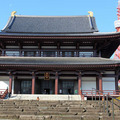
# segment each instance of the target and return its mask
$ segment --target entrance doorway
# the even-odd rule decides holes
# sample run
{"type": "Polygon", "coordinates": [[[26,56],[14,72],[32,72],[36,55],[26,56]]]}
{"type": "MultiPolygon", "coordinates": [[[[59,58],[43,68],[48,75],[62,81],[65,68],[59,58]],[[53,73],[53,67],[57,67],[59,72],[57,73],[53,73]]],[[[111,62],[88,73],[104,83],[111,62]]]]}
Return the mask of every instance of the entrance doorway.
{"type": "Polygon", "coordinates": [[[73,94],[72,91],[72,89],[68,89],[68,94],[73,94]]]}
{"type": "Polygon", "coordinates": [[[38,84],[39,85],[37,89],[39,92],[39,94],[54,94],[54,80],[37,80],[39,81],[38,84]]]}
{"type": "Polygon", "coordinates": [[[72,81],[63,81],[62,84],[63,90],[63,94],[74,94],[74,82],[72,81]]]}
{"type": "Polygon", "coordinates": [[[44,89],[44,94],[50,94],[50,89],[44,89]]]}
{"type": "Polygon", "coordinates": [[[21,89],[20,93],[23,94],[31,94],[32,82],[33,81],[25,80],[27,81],[22,80],[21,83],[21,89]]]}

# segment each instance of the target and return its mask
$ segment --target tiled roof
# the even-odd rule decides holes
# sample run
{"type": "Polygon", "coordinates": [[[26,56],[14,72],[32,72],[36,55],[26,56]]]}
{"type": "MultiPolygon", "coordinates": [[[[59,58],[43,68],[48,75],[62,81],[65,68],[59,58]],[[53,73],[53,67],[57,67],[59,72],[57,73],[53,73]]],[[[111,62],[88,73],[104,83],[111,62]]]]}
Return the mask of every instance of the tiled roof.
{"type": "Polygon", "coordinates": [[[101,65],[120,64],[120,60],[106,59],[107,58],[93,57],[88,58],[86,57],[0,57],[0,64],[21,65],[101,65]]]}
{"type": "Polygon", "coordinates": [[[86,16],[53,16],[11,16],[7,24],[3,30],[2,32],[11,33],[27,33],[44,34],[69,34],[67,33],[71,34],[71,33],[75,34],[86,33],[90,33],[97,32],[98,30],[96,24],[95,19],[94,17],[86,16]]]}

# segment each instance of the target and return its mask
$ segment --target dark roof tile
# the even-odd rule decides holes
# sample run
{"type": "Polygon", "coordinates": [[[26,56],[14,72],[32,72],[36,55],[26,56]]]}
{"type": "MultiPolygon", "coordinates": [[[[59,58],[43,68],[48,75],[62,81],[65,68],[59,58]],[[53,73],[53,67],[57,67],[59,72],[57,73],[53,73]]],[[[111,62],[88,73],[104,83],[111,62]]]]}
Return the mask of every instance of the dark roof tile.
{"type": "Polygon", "coordinates": [[[49,16],[44,17],[40,16],[13,16],[15,17],[10,17],[10,18],[6,26],[2,31],[5,32],[10,33],[8,32],[17,33],[34,33],[38,34],[49,33],[49,34],[56,33],[62,34],[63,33],[90,33],[97,32],[98,30],[96,24],[95,19],[94,17],[82,16],[58,16],[60,17],[51,16],[53,17],[49,16]]]}
{"type": "Polygon", "coordinates": [[[116,60],[103,58],[93,57],[88,58],[86,57],[0,57],[0,64],[14,64],[19,65],[17,64],[24,65],[105,65],[109,64],[107,65],[112,64],[120,64],[120,60],[116,60]]]}

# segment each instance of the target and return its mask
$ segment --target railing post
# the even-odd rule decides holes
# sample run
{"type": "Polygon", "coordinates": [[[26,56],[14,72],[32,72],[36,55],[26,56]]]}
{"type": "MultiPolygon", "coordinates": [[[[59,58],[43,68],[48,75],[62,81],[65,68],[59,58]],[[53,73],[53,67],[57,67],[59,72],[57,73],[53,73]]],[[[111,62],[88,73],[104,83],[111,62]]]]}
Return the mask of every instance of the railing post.
{"type": "Polygon", "coordinates": [[[108,117],[109,115],[108,104],[108,95],[106,95],[106,99],[107,111],[108,117]]]}
{"type": "Polygon", "coordinates": [[[105,95],[103,93],[103,100],[104,98],[103,105],[103,110],[105,113],[105,95]]]}
{"type": "Polygon", "coordinates": [[[93,100],[93,88],[92,90],[92,102],[93,100]]]}
{"type": "Polygon", "coordinates": [[[96,100],[96,88],[95,90],[95,102],[96,100]]]}
{"type": "Polygon", "coordinates": [[[113,120],[114,120],[114,102],[112,97],[112,108],[113,120]]]}
{"type": "Polygon", "coordinates": [[[99,94],[99,107],[101,107],[100,98],[100,92],[98,92],[99,94]]]}

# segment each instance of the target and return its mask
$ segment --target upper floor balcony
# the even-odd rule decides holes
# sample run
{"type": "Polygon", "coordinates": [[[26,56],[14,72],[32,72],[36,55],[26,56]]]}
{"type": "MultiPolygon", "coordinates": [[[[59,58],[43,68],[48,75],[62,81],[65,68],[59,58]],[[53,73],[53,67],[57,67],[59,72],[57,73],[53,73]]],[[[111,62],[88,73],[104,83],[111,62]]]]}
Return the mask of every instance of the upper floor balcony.
{"type": "Polygon", "coordinates": [[[0,49],[0,56],[7,56],[24,57],[101,57],[101,56],[100,52],[99,52],[91,46],[90,45],[88,46],[82,46],[68,45],[70,44],[66,45],[65,44],[63,45],[58,45],[60,46],[53,45],[49,45],[33,46],[27,45],[19,46],[7,45],[0,49]]]}
{"type": "Polygon", "coordinates": [[[21,50],[16,50],[18,51],[14,50],[10,51],[12,50],[3,50],[2,52],[1,50],[0,56],[7,56],[22,57],[98,57],[98,55],[94,52],[96,51],[84,51],[70,50],[72,51],[68,50],[35,50],[37,51],[33,50],[35,51],[21,50]]]}

